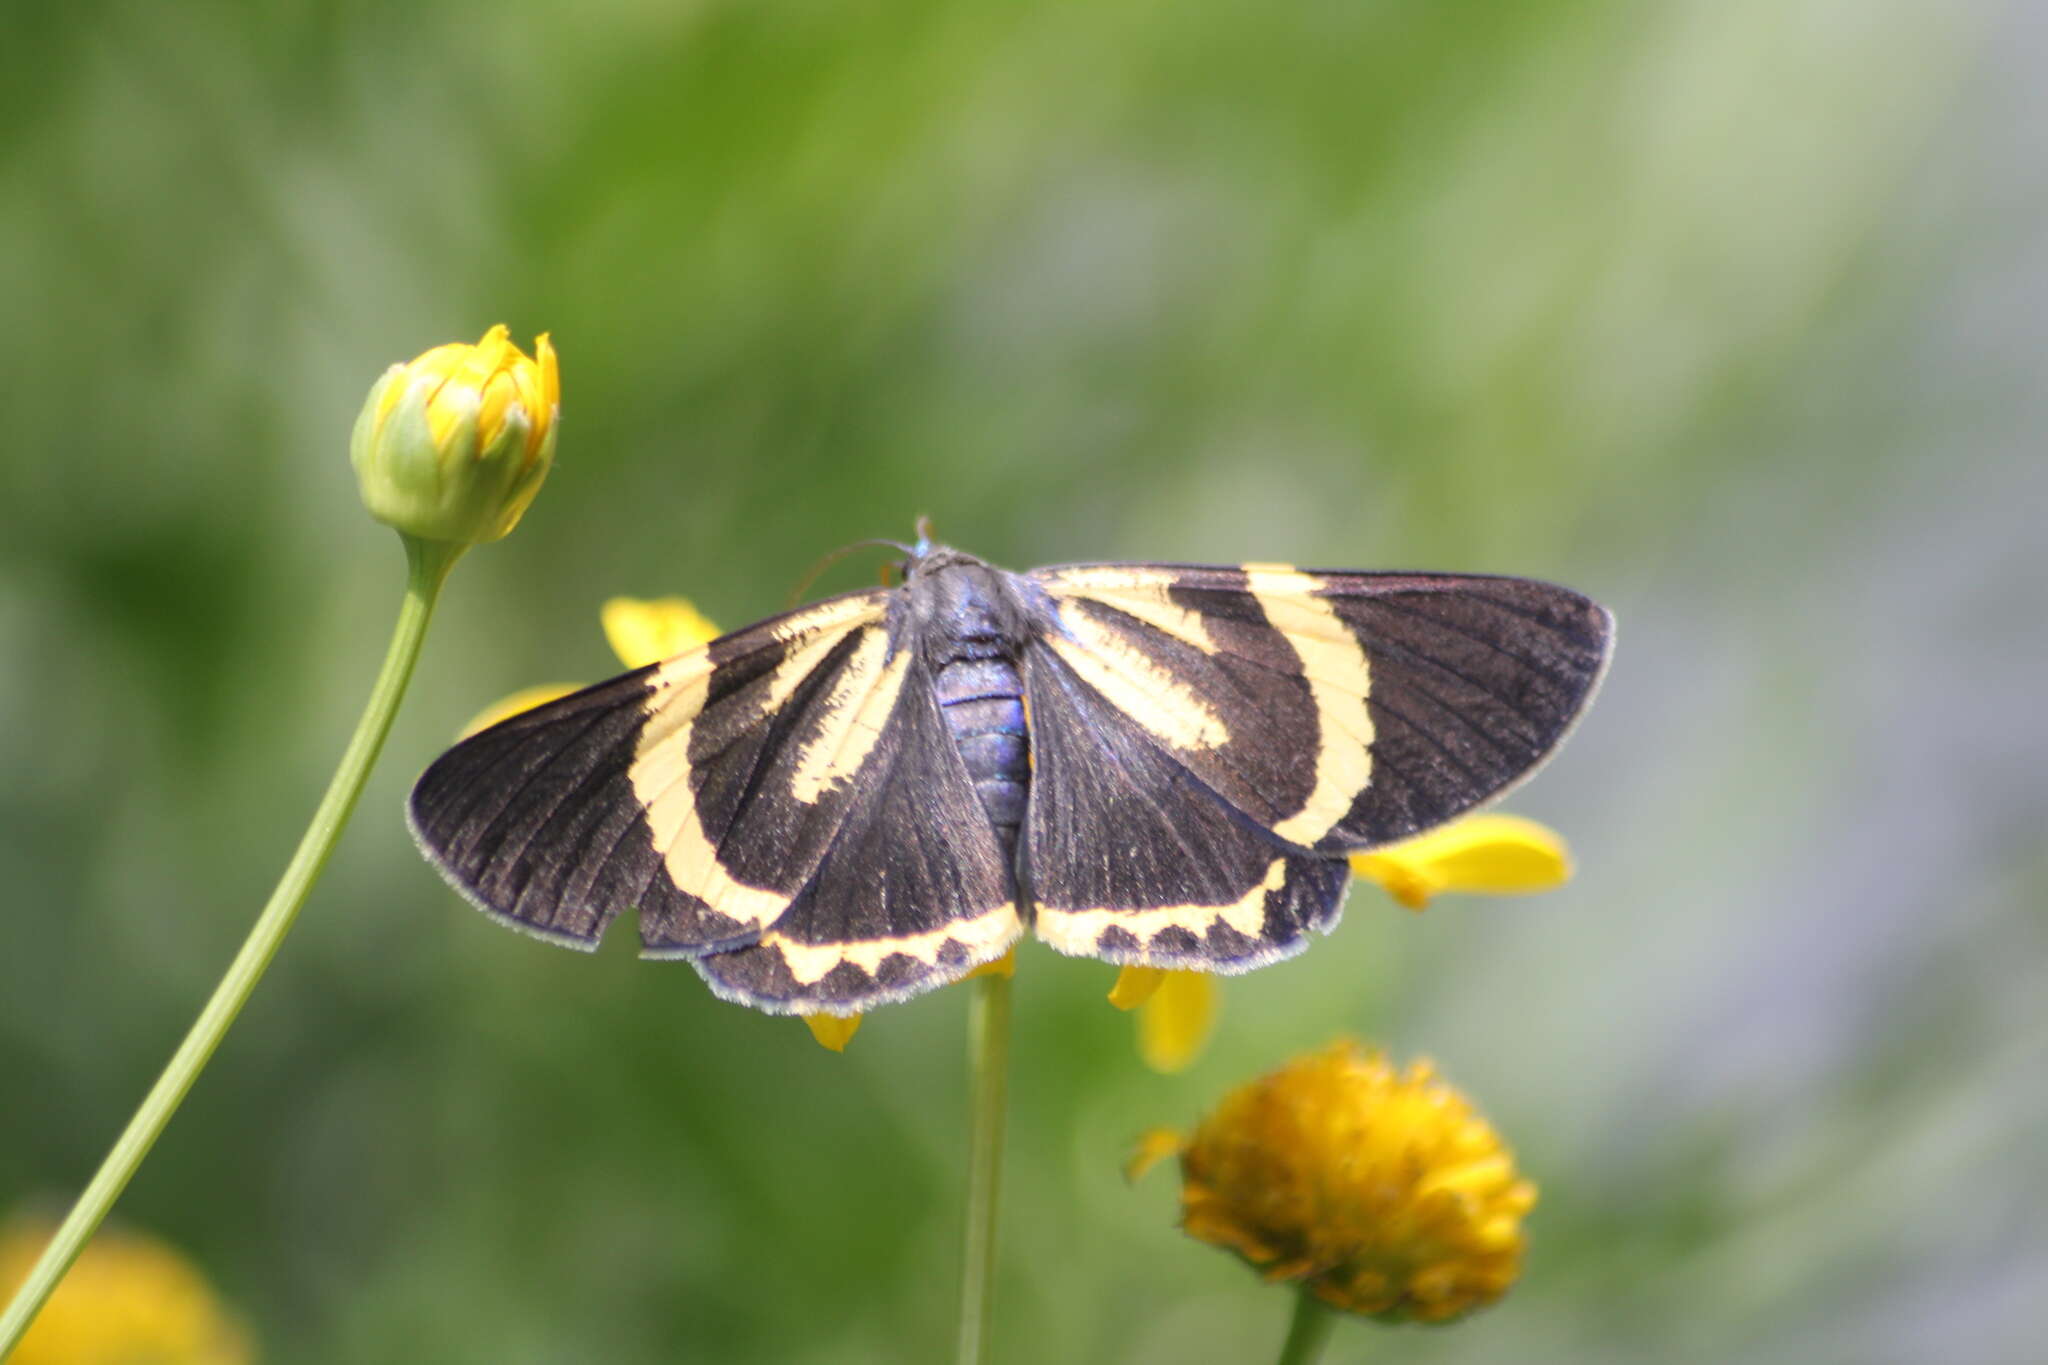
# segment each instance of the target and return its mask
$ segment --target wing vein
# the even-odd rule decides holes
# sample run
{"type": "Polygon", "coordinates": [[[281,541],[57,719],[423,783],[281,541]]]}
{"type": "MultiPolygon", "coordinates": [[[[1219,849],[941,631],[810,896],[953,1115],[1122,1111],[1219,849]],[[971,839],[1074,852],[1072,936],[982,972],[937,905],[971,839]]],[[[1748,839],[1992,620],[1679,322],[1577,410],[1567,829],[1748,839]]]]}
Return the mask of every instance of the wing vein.
{"type": "MultiPolygon", "coordinates": [[[[533,842],[549,825],[566,800],[572,795],[583,790],[595,774],[608,781],[614,774],[604,772],[601,764],[581,773],[545,806],[545,813],[534,819],[531,812],[522,812],[519,818],[530,821],[530,826],[517,846],[508,852],[503,843],[499,844],[492,857],[492,862],[519,861],[533,842]]],[[[595,715],[543,764],[528,774],[515,790],[515,794],[524,792],[551,770],[605,718],[606,713],[600,712],[595,715]]],[[[501,807],[498,818],[502,818],[505,810],[512,803],[508,800],[505,807],[501,807]]]]}
{"type": "MultiPolygon", "coordinates": [[[[1413,604],[1398,601],[1390,596],[1370,599],[1373,606],[1426,623],[1431,627],[1452,633],[1495,652],[1568,691],[1576,685],[1569,670],[1560,672],[1545,662],[1507,648],[1498,642],[1467,630],[1450,621],[1421,610],[1413,604]]],[[[1473,594],[1473,598],[1510,610],[1494,599],[1473,594]]]]}
{"type": "MultiPolygon", "coordinates": [[[[1375,703],[1388,714],[1398,720],[1413,733],[1421,737],[1478,787],[1489,785],[1473,767],[1454,752],[1426,726],[1421,725],[1407,712],[1382,700],[1375,703]]],[[[1444,707],[1468,728],[1493,741],[1454,708],[1444,707]]],[[[1509,752],[1495,741],[1495,745],[1504,755],[1509,752]]]]}

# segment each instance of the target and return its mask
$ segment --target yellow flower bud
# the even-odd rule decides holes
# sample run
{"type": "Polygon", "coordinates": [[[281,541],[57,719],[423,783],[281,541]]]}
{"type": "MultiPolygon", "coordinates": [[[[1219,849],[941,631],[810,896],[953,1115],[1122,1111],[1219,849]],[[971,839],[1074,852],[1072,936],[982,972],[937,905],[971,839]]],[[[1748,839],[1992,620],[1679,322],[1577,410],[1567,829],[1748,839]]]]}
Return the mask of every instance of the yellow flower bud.
{"type": "Polygon", "coordinates": [[[366,507],[375,518],[418,540],[467,546],[497,539],[512,531],[537,492],[553,461],[559,410],[559,379],[555,355],[546,333],[537,338],[535,359],[522,354],[499,324],[474,345],[454,343],[433,348],[407,364],[393,366],[371,390],[354,429],[350,451],[366,507]]]}
{"type": "MultiPolygon", "coordinates": [[[[1518,1277],[1524,1245],[1521,1222],[1536,1200],[1535,1186],[1517,1176],[1510,1151],[1465,1098],[1420,1060],[1400,1074],[1378,1053],[1344,1041],[1231,1092],[1181,1147],[1183,1229],[1192,1236],[1236,1253],[1270,1280],[1295,1280],[1334,1307],[1391,1321],[1445,1322],[1499,1299],[1518,1277]]],[[[1170,1139],[1153,1133],[1132,1163],[1135,1172],[1170,1148],[1170,1139]]]]}

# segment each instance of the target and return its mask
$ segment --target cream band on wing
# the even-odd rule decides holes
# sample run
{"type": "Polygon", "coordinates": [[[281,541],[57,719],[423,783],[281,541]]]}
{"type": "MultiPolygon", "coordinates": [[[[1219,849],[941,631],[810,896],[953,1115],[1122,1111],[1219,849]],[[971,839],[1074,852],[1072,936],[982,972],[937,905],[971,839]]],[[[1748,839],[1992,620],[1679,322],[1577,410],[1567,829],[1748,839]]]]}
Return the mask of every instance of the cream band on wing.
{"type": "Polygon", "coordinates": [[[1316,595],[1317,580],[1286,565],[1247,564],[1248,586],[1272,626],[1286,638],[1300,659],[1315,704],[1319,735],[1314,786],[1301,811],[1271,827],[1274,835],[1304,847],[1313,847],[1341,821],[1371,780],[1370,745],[1375,732],[1367,701],[1371,686],[1369,662],[1353,631],[1337,615],[1329,600],[1316,595]]]}
{"type": "Polygon", "coordinates": [[[838,944],[804,944],[772,931],[762,937],[757,947],[778,949],[793,978],[801,985],[813,985],[842,963],[849,963],[874,976],[885,959],[898,953],[928,965],[937,965],[943,945],[950,939],[967,951],[963,968],[996,958],[1021,936],[1022,927],[1013,903],[1007,903],[972,918],[955,921],[939,929],[891,938],[879,938],[838,944]]]}
{"type": "Polygon", "coordinates": [[[829,634],[837,628],[881,619],[887,609],[883,594],[876,592],[850,594],[842,599],[824,602],[808,610],[802,611],[775,625],[769,632],[772,638],[785,642],[819,634],[829,634]]]}
{"type": "MultiPolygon", "coordinates": [[[[694,718],[652,749],[644,750],[628,772],[642,806],[653,846],[662,856],[668,876],[677,889],[703,902],[709,909],[749,927],[765,927],[786,910],[791,897],[734,881],[718,860],[716,850],[702,828],[688,760],[689,740],[694,718]]],[[[698,688],[708,683],[708,672],[698,688]]]]}
{"type": "MultiPolygon", "coordinates": [[[[691,736],[706,699],[715,666],[708,651],[700,651],[658,671],[651,680],[656,688],[628,776],[643,808],[653,848],[661,855],[672,885],[713,911],[748,927],[763,928],[786,911],[792,896],[737,882],[724,867],[700,820],[689,756],[691,736]]],[[[768,680],[763,716],[773,715],[845,634],[836,627],[864,616],[871,619],[881,614],[881,604],[868,597],[829,607],[778,628],[777,637],[790,641],[812,637],[780,663],[768,680]]]]}
{"type": "Polygon", "coordinates": [[[824,702],[822,718],[815,733],[802,744],[791,779],[791,795],[806,805],[815,804],[828,788],[849,781],[865,763],[898,699],[912,654],[906,649],[884,665],[889,642],[886,631],[869,627],[854,654],[849,657],[824,702]]]}
{"type": "Polygon", "coordinates": [[[1090,569],[1065,572],[1047,580],[1055,587],[1085,593],[1187,645],[1214,656],[1222,648],[1210,634],[1201,613],[1172,602],[1169,593],[1173,581],[1157,571],[1136,571],[1125,569],[1090,569]]]}
{"type": "Polygon", "coordinates": [[[1222,905],[1185,905],[1143,909],[1089,908],[1067,910],[1040,904],[1034,928],[1037,937],[1059,952],[1093,956],[1104,930],[1119,928],[1147,942],[1164,930],[1180,928],[1201,937],[1219,921],[1255,942],[1262,937],[1265,918],[1265,904],[1268,894],[1286,885],[1287,858],[1275,858],[1260,881],[1236,902],[1222,905]]]}
{"type": "Polygon", "coordinates": [[[1073,640],[1048,632],[1044,642],[1084,681],[1151,734],[1170,745],[1186,751],[1214,749],[1230,741],[1227,725],[1193,689],[1128,642],[1129,638],[1096,622],[1080,610],[1065,610],[1060,618],[1073,640]]]}

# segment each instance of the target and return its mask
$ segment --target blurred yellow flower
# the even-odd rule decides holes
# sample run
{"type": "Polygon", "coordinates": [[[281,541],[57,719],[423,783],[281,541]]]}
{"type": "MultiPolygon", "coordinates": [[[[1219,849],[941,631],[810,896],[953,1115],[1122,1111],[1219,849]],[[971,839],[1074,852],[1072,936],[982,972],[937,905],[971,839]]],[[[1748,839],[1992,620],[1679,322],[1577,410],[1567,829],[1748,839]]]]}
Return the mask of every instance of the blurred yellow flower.
{"type": "Polygon", "coordinates": [[[499,324],[474,345],[453,342],[388,370],[372,389],[360,413],[351,440],[351,456],[366,507],[376,519],[420,540],[466,546],[498,539],[511,531],[532,501],[553,462],[559,414],[559,373],[549,336],[541,334],[531,360],[510,341],[507,329],[499,324]]]}
{"type": "Polygon", "coordinates": [[[522,689],[487,706],[465,723],[459,732],[458,738],[466,738],[534,708],[578,690],[579,684],[538,684],[522,689]]]}
{"type": "Polygon", "coordinates": [[[651,600],[620,596],[608,599],[600,608],[600,623],[609,644],[628,669],[641,668],[711,642],[721,631],[687,599],[676,595],[651,600]]]}
{"type": "MultiPolygon", "coordinates": [[[[643,667],[708,643],[720,632],[688,599],[676,595],[657,599],[640,599],[620,596],[609,599],[601,606],[600,621],[609,644],[628,669],[643,667]]],[[[578,690],[581,684],[557,683],[526,687],[484,708],[461,729],[463,738],[538,706],[578,690]]]]}
{"type": "MultiPolygon", "coordinates": [[[[220,1302],[200,1272],[175,1250],[158,1240],[130,1230],[105,1229],[86,1246],[9,1359],[9,1365],[245,1365],[255,1359],[246,1331],[220,1302]]],[[[54,1223],[17,1216],[0,1229],[0,1300],[24,1282],[55,1229],[54,1223]]]]}
{"type": "MultiPolygon", "coordinates": [[[[1351,856],[1350,863],[1356,876],[1378,883],[1398,902],[1419,912],[1436,893],[1516,894],[1554,889],[1569,879],[1573,868],[1562,836],[1534,820],[1506,814],[1482,813],[1460,819],[1410,839],[1351,856]]],[[[1138,1010],[1138,1049],[1146,1065],[1169,1075],[1186,1069],[1200,1054],[1213,1032],[1221,1004],[1221,987],[1214,974],[1127,965],[1122,969],[1108,998],[1120,1010],[1138,1010]]]]}
{"type": "Polygon", "coordinates": [[[1397,1073],[1382,1054],[1347,1041],[1299,1058],[1228,1095],[1184,1142],[1159,1132],[1142,1139],[1132,1174],[1177,1150],[1182,1174],[1182,1227],[1190,1236],[1234,1252],[1271,1281],[1296,1281],[1332,1307],[1389,1321],[1446,1322],[1499,1299],[1518,1278],[1525,1242],[1521,1223],[1536,1201],[1535,1185],[1517,1175],[1510,1150],[1463,1096],[1422,1060],[1397,1073]]]}

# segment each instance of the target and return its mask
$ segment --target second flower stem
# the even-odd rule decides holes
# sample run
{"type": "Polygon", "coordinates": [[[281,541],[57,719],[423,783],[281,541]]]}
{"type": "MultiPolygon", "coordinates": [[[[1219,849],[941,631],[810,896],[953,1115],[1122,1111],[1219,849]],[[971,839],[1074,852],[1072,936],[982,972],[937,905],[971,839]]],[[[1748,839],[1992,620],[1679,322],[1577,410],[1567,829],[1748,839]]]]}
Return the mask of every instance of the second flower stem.
{"type": "Polygon", "coordinates": [[[1282,1349],[1277,1365],[1313,1365],[1320,1360],[1335,1323],[1335,1312],[1304,1285],[1298,1290],[1288,1335],[1282,1349]]]}
{"type": "Polygon", "coordinates": [[[291,860],[234,960],[185,1038],[0,1318],[0,1361],[9,1355],[115,1202],[171,1118],[267,968],[337,842],[383,744],[414,667],[443,581],[462,547],[406,540],[410,578],[394,633],[369,700],[327,790],[291,860]]]}
{"type": "Polygon", "coordinates": [[[971,1123],[969,1151],[969,1181],[956,1360],[959,1365],[986,1365],[992,1312],[992,1282],[997,1250],[999,1190],[1006,1118],[1011,1021],[1012,980],[1007,973],[995,972],[976,977],[970,1011],[971,1123]]]}

